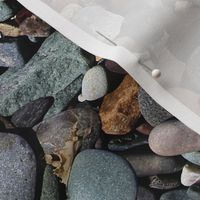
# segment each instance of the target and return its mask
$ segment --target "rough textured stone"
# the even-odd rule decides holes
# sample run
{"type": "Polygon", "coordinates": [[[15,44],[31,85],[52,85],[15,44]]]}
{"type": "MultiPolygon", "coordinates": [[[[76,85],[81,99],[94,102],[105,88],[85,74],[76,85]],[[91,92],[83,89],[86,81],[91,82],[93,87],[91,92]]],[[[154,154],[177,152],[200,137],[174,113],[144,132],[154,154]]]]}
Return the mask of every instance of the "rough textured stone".
{"type": "Polygon", "coordinates": [[[171,156],[180,155],[189,152],[197,151],[200,150],[200,135],[199,135],[184,125],[184,124],[177,120],[170,120],[168,121],[163,123],[154,128],[151,132],[149,138],[149,143],[150,147],[156,154],[166,156],[171,156]]]}
{"type": "Polygon", "coordinates": [[[13,199],[22,200],[34,200],[35,193],[36,173],[36,161],[35,156],[32,150],[26,141],[19,136],[11,134],[5,133],[0,133],[0,169],[1,167],[0,174],[0,199],[3,200],[13,199]]]}
{"type": "Polygon", "coordinates": [[[13,13],[12,9],[4,2],[0,1],[0,22],[4,21],[10,18],[11,16],[12,18],[13,13]]]}
{"type": "Polygon", "coordinates": [[[79,47],[78,47],[59,33],[55,32],[49,37],[45,41],[38,52],[35,55],[23,68],[16,71],[11,71],[2,75],[3,77],[0,81],[0,114],[6,116],[11,115],[17,110],[24,105],[29,102],[46,96],[53,96],[55,101],[54,104],[48,112],[48,116],[52,115],[59,112],[66,107],[71,99],[77,94],[81,87],[81,83],[83,75],[87,70],[90,63],[89,59],[82,55],[79,47]]]}
{"type": "Polygon", "coordinates": [[[43,179],[42,192],[40,200],[59,200],[59,183],[57,179],[53,173],[53,170],[51,166],[47,165],[45,169],[43,179]]]}
{"type": "Polygon", "coordinates": [[[140,151],[136,152],[135,150],[132,151],[120,153],[120,155],[127,159],[135,170],[137,175],[137,176],[142,177],[155,175],[162,174],[167,174],[174,173],[180,171],[183,167],[185,163],[184,159],[181,158],[183,157],[165,157],[159,156],[149,151],[149,152],[140,151]]]}
{"type": "Polygon", "coordinates": [[[139,91],[138,96],[138,98],[140,110],[143,116],[148,123],[153,126],[153,127],[158,125],[163,122],[173,117],[172,115],[163,108],[156,102],[141,88],[139,91]]]}
{"type": "Polygon", "coordinates": [[[40,98],[25,105],[13,114],[12,119],[11,117],[11,122],[17,127],[23,128],[28,127],[32,127],[41,121],[44,116],[51,106],[53,102],[53,98],[51,97],[47,97],[45,98],[40,98]]]}
{"type": "Polygon", "coordinates": [[[139,88],[138,84],[133,79],[130,75],[127,75],[124,79],[123,81],[117,89],[113,92],[105,96],[102,104],[100,110],[100,116],[102,124],[102,128],[104,132],[108,134],[121,135],[125,134],[129,132],[130,132],[134,125],[137,121],[140,116],[139,106],[138,104],[137,95],[139,88]]]}
{"type": "Polygon", "coordinates": [[[137,196],[136,200],[156,200],[156,198],[154,194],[152,193],[154,192],[152,192],[148,189],[144,187],[140,186],[138,188],[137,196]]]}
{"type": "Polygon", "coordinates": [[[190,187],[187,191],[187,193],[188,197],[189,197],[193,200],[199,200],[200,198],[200,185],[194,185],[190,187]]]}
{"type": "Polygon", "coordinates": [[[111,200],[132,200],[136,198],[136,194],[137,188],[136,184],[135,175],[129,165],[125,160],[118,156],[109,152],[98,150],[86,150],[82,152],[75,158],[69,180],[67,193],[70,200],[104,200],[102,199],[111,200]]]}
{"type": "Polygon", "coordinates": [[[190,152],[192,153],[188,153],[182,154],[183,157],[190,162],[199,166],[200,166],[200,152],[190,152]]]}
{"type": "Polygon", "coordinates": [[[160,200],[191,200],[187,195],[187,190],[185,189],[179,189],[181,190],[176,190],[170,191],[166,193],[165,193],[161,196],[160,200]]]}

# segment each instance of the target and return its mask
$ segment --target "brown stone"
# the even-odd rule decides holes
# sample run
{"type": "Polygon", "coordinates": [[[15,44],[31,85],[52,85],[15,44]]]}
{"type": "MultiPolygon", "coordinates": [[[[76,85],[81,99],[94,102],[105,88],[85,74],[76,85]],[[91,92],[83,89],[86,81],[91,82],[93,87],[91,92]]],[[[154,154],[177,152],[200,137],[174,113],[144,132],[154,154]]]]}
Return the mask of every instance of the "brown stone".
{"type": "Polygon", "coordinates": [[[118,135],[122,135],[127,133],[131,131],[140,116],[139,106],[137,97],[139,88],[139,86],[136,82],[130,75],[126,75],[126,76],[118,88],[113,92],[105,96],[102,104],[100,108],[100,116],[102,124],[102,128],[105,133],[109,134],[118,135]]]}

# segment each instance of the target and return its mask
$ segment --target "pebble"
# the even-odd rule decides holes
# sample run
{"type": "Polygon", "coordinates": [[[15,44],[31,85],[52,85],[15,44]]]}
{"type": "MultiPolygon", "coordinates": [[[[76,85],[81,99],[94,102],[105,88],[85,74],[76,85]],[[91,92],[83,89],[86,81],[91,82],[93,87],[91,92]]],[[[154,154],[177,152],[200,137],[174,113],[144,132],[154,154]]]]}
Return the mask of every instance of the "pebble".
{"type": "Polygon", "coordinates": [[[193,200],[199,200],[200,198],[200,185],[194,184],[196,185],[193,185],[190,187],[189,188],[187,191],[187,193],[188,197],[189,197],[193,200]]]}
{"type": "Polygon", "coordinates": [[[1,167],[0,174],[0,199],[3,200],[13,199],[22,200],[34,200],[35,193],[36,175],[36,159],[33,151],[25,140],[19,136],[13,134],[5,133],[0,132],[0,169],[1,167]]]}
{"type": "Polygon", "coordinates": [[[108,88],[108,84],[105,70],[100,66],[96,66],[88,70],[83,79],[82,84],[82,94],[78,96],[79,101],[81,101],[82,102],[86,100],[91,101],[96,100],[104,96],[107,92],[108,88]]]}
{"type": "Polygon", "coordinates": [[[151,132],[149,138],[149,145],[150,147],[156,154],[164,156],[171,156],[180,155],[188,152],[192,152],[200,150],[200,135],[199,135],[192,130],[187,127],[181,122],[177,120],[170,120],[168,121],[163,123],[154,128],[151,132]]]}
{"type": "Polygon", "coordinates": [[[150,125],[154,127],[169,119],[173,117],[169,112],[168,112],[157,103],[141,88],[138,93],[138,98],[140,110],[142,114],[145,119],[150,125]]]}
{"type": "Polygon", "coordinates": [[[34,56],[23,68],[16,71],[5,72],[2,76],[4,76],[0,81],[0,94],[2,98],[0,98],[0,114],[4,116],[10,116],[26,103],[42,97],[53,96],[55,100],[53,106],[49,110],[45,117],[49,117],[63,110],[68,104],[77,94],[81,88],[81,84],[84,73],[88,70],[91,60],[82,55],[81,49],[63,36],[60,33],[56,32],[47,38],[38,51],[34,56]]]}
{"type": "Polygon", "coordinates": [[[10,121],[10,120],[2,116],[0,116],[0,128],[7,129],[11,129],[15,127],[13,125],[10,121]]]}
{"type": "Polygon", "coordinates": [[[136,200],[156,200],[156,198],[153,192],[146,188],[142,186],[139,186],[138,189],[137,196],[136,200]]]}
{"type": "Polygon", "coordinates": [[[137,94],[139,89],[139,87],[135,80],[129,75],[127,75],[122,82],[118,88],[113,92],[109,94],[104,97],[102,105],[101,105],[99,114],[101,119],[103,131],[107,134],[116,135],[122,135],[126,134],[131,131],[140,116],[140,112],[137,98],[137,94]]]}
{"type": "Polygon", "coordinates": [[[127,159],[132,166],[135,170],[138,177],[143,177],[156,175],[161,174],[171,174],[180,171],[183,167],[185,163],[185,161],[181,156],[171,157],[165,157],[159,156],[150,151],[146,151],[142,150],[137,152],[138,151],[132,150],[127,152],[123,152],[118,155],[120,155],[127,159]]]}
{"type": "Polygon", "coordinates": [[[178,190],[173,190],[163,194],[160,199],[161,200],[193,200],[191,199],[187,196],[187,190],[185,189],[180,189],[178,190]]]}
{"type": "Polygon", "coordinates": [[[27,127],[32,127],[41,121],[46,113],[49,109],[53,103],[53,98],[51,97],[46,97],[44,98],[40,98],[34,101],[28,103],[21,108],[12,115],[11,121],[16,127],[23,128],[27,127]]]}
{"type": "Polygon", "coordinates": [[[0,22],[2,22],[12,17],[13,13],[12,9],[3,1],[0,1],[0,22]]]}
{"type": "Polygon", "coordinates": [[[105,64],[104,64],[107,69],[112,72],[114,72],[120,74],[127,74],[127,72],[121,67],[116,63],[113,61],[109,60],[105,60],[105,64]]]}
{"type": "Polygon", "coordinates": [[[190,162],[199,166],[200,166],[200,152],[190,152],[192,153],[188,153],[182,154],[183,157],[190,162]]]}
{"type": "Polygon", "coordinates": [[[181,178],[181,182],[183,185],[188,187],[196,183],[200,183],[200,167],[194,165],[190,165],[186,164],[183,169],[182,171],[181,178]]]}
{"type": "Polygon", "coordinates": [[[78,154],[74,161],[71,172],[68,184],[67,194],[70,200],[106,200],[131,200],[136,199],[137,187],[135,174],[129,164],[125,160],[118,156],[112,153],[106,151],[98,150],[86,150],[78,154]]]}

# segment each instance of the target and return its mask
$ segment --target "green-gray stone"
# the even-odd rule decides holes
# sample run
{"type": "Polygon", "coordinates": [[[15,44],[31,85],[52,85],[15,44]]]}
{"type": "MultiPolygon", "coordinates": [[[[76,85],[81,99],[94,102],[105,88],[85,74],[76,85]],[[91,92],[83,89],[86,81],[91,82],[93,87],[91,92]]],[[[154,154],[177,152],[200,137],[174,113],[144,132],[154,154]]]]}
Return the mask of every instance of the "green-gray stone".
{"type": "Polygon", "coordinates": [[[160,199],[161,200],[190,200],[192,199],[188,197],[187,194],[187,190],[185,189],[182,189],[178,190],[173,190],[163,194],[162,195],[160,199]]]}
{"type": "Polygon", "coordinates": [[[0,1],[0,22],[2,22],[10,18],[11,16],[12,18],[13,12],[12,10],[5,2],[1,1],[0,1]]]}
{"type": "Polygon", "coordinates": [[[24,67],[17,70],[11,70],[5,73],[1,76],[0,83],[0,114],[4,116],[10,116],[17,110],[24,105],[29,102],[46,96],[53,96],[55,100],[53,105],[47,114],[48,117],[59,112],[66,107],[71,100],[78,92],[81,88],[81,84],[83,75],[89,68],[90,60],[81,54],[81,49],[73,43],[57,32],[48,37],[45,41],[39,50],[34,56],[24,67]]]}
{"type": "Polygon", "coordinates": [[[44,172],[43,181],[42,191],[40,200],[59,200],[59,183],[57,179],[53,173],[53,170],[51,166],[47,165],[44,172]]]}

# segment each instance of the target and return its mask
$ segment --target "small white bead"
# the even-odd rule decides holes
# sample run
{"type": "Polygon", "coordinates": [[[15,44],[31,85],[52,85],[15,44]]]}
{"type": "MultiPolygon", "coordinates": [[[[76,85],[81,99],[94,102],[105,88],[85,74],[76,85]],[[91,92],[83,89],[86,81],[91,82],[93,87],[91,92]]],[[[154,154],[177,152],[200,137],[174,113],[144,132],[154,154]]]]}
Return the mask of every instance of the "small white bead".
{"type": "Polygon", "coordinates": [[[161,75],[161,71],[159,69],[156,69],[152,70],[152,77],[155,78],[159,78],[161,75]]]}

